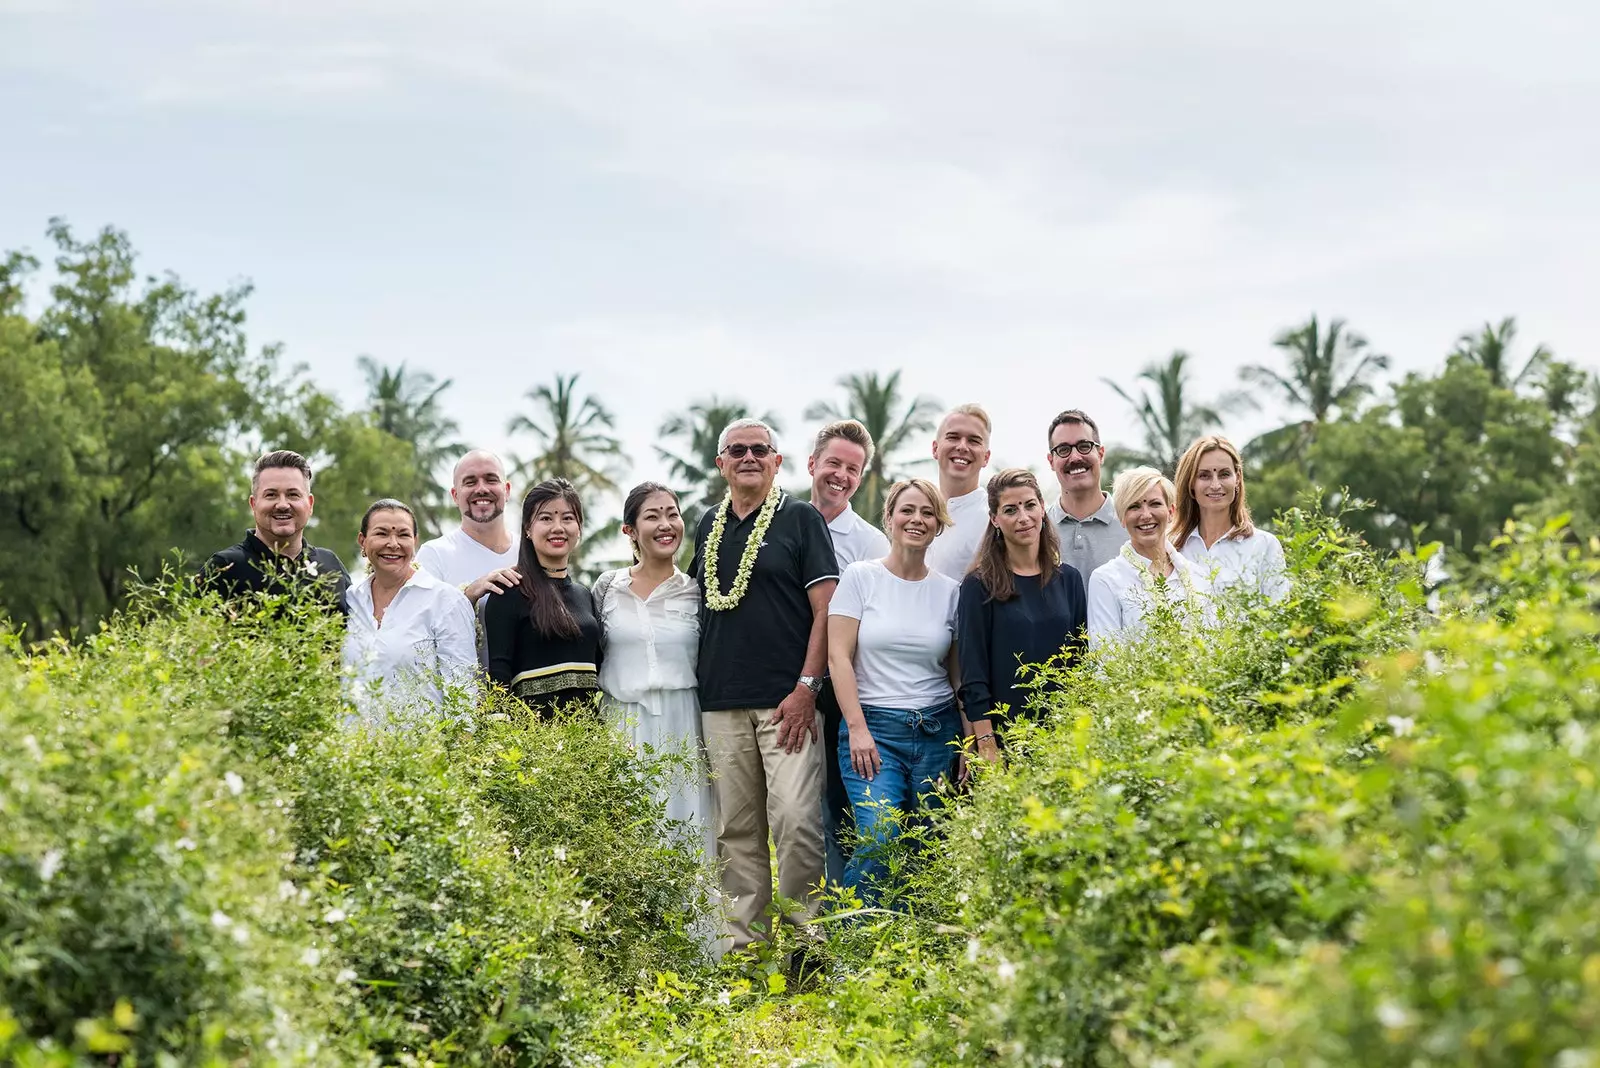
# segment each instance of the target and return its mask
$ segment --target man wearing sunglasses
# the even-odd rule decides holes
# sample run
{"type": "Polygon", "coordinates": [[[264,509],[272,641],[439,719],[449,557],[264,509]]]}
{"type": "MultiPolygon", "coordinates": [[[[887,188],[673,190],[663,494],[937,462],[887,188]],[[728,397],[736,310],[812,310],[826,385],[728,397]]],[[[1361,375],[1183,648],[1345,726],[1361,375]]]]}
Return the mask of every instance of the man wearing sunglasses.
{"type": "Polygon", "coordinates": [[[1057,415],[1048,429],[1048,461],[1061,489],[1058,501],[1051,504],[1046,512],[1058,531],[1062,561],[1076,568],[1086,583],[1094,570],[1114,557],[1129,537],[1101,485],[1101,469],[1105,453],[1096,423],[1083,410],[1071,409],[1057,415]]]}
{"type": "Polygon", "coordinates": [[[768,842],[769,831],[777,861],[779,894],[801,908],[780,918],[801,925],[815,915],[825,867],[822,804],[824,774],[816,701],[826,667],[826,613],[839,573],[827,523],[818,509],[775,488],[781,458],[769,427],[755,419],[740,419],[722,431],[716,464],[728,484],[728,498],[701,517],[691,573],[703,590],[697,672],[704,735],[719,812],[717,847],[733,951],[770,936],[768,911],[773,888],[768,842]]]}

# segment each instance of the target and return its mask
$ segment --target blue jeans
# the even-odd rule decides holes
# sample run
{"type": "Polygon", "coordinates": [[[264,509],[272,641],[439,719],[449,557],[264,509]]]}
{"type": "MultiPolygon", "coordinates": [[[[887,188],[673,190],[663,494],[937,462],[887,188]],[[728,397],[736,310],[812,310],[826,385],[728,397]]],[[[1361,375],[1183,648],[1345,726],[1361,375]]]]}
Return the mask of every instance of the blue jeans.
{"type": "Polygon", "coordinates": [[[881,760],[881,769],[870,783],[854,770],[850,757],[848,721],[841,724],[837,754],[841,776],[853,807],[859,842],[845,869],[844,882],[867,904],[875,904],[889,868],[881,855],[899,827],[888,808],[909,816],[921,805],[921,796],[932,792],[935,782],[951,773],[957,753],[952,744],[959,735],[959,718],[953,698],[936,705],[908,711],[863,704],[863,713],[881,760]]]}

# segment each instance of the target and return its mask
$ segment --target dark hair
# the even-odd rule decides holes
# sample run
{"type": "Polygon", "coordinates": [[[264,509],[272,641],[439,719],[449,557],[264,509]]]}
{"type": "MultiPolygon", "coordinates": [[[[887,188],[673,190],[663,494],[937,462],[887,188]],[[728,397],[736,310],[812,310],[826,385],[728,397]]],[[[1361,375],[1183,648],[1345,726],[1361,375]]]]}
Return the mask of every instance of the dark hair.
{"type": "Polygon", "coordinates": [[[308,460],[300,454],[291,450],[278,450],[264,453],[256,460],[252,476],[252,491],[257,487],[261,474],[270,469],[297,469],[304,474],[309,489],[313,480],[312,468],[308,460]]]}
{"type": "Polygon", "coordinates": [[[581,529],[584,518],[581,502],[572,483],[564,478],[552,478],[538,483],[528,491],[522,503],[518,568],[521,573],[520,591],[529,604],[530,618],[537,633],[547,638],[573,639],[581,635],[580,627],[563,600],[555,582],[545,572],[527,532],[533,518],[541,506],[552,500],[559,499],[571,506],[577,517],[581,529]]]}
{"type": "MultiPolygon", "coordinates": [[[[991,520],[997,515],[1001,494],[1006,490],[1016,488],[1030,488],[1039,501],[1041,522],[1037,560],[1040,571],[1040,586],[1046,586],[1055,578],[1061,561],[1058,535],[1044,508],[1044,497],[1037,480],[1031,471],[1021,468],[1008,468],[992,476],[987,485],[988,512],[991,520]]],[[[988,533],[983,539],[969,571],[978,575],[991,600],[1005,602],[1016,596],[1015,584],[1002,531],[991,522],[988,533]]]]}
{"type": "Polygon", "coordinates": [[[1061,425],[1069,423],[1078,423],[1088,426],[1097,440],[1100,436],[1100,432],[1095,421],[1083,411],[1079,409],[1068,409],[1058,414],[1052,421],[1047,432],[1047,445],[1051,442],[1054,430],[1061,425]]]}
{"type": "Polygon", "coordinates": [[[370,520],[375,513],[386,510],[396,510],[404,512],[412,520],[413,537],[417,534],[416,516],[412,508],[400,500],[392,498],[382,498],[371,504],[362,517],[359,526],[359,531],[362,536],[367,536],[370,520]]]}
{"type": "MultiPolygon", "coordinates": [[[[677,493],[665,485],[652,481],[646,481],[632,488],[625,497],[622,516],[622,525],[636,528],[639,515],[645,503],[650,497],[660,493],[665,493],[677,500],[677,493]]],[[[629,539],[635,560],[641,559],[638,544],[630,537],[629,539]]]]}

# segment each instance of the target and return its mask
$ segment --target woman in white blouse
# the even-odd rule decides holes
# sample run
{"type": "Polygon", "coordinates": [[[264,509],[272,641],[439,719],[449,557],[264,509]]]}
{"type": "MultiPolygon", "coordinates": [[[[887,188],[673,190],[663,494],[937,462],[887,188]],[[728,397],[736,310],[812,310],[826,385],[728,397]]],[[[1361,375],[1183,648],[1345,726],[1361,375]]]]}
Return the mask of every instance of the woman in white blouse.
{"type": "Polygon", "coordinates": [[[622,532],[632,542],[636,564],[602,574],[593,589],[601,624],[603,656],[598,680],[613,722],[638,745],[657,752],[686,753],[691,760],[664,798],[667,816],[692,826],[709,862],[715,857],[715,806],[706,763],[697,688],[700,592],[696,582],[675,566],[674,560],[683,543],[684,525],[674,493],[662,485],[646,482],[632,489],[624,500],[622,532]]]}
{"type": "Polygon", "coordinates": [[[363,516],[357,540],[368,569],[352,585],[348,594],[349,614],[343,654],[349,693],[363,718],[375,721],[406,714],[437,712],[443,706],[447,690],[459,687],[475,697],[477,664],[475,617],[472,607],[460,590],[415,567],[416,523],[413,511],[401,501],[385,498],[374,503],[363,516]]]}
{"type": "Polygon", "coordinates": [[[1184,454],[1177,467],[1178,504],[1173,543],[1184,557],[1197,565],[1217,588],[1240,586],[1277,601],[1288,593],[1289,583],[1283,551],[1275,536],[1254,526],[1247,503],[1243,470],[1239,452],[1229,440],[1220,436],[1206,436],[1195,441],[1184,454]]]}
{"type": "Polygon", "coordinates": [[[1130,538],[1117,555],[1094,571],[1087,586],[1089,642],[1094,645],[1118,635],[1141,633],[1146,617],[1164,603],[1188,622],[1203,622],[1208,617],[1210,585],[1203,572],[1170,547],[1169,536],[1175,500],[1174,484],[1153,468],[1138,467],[1120,473],[1113,482],[1113,507],[1130,538]]]}

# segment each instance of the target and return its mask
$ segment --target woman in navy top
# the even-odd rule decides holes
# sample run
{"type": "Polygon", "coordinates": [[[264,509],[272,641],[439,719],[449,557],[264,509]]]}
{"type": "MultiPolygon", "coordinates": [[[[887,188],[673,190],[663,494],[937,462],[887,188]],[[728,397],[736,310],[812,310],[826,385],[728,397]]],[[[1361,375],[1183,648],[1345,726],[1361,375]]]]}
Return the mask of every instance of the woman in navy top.
{"type": "Polygon", "coordinates": [[[1085,644],[1087,611],[1084,579],[1073,566],[1061,563],[1058,538],[1035,476],[1024,468],[1001,470],[987,485],[990,525],[971,571],[961,585],[958,610],[958,651],[962,710],[980,754],[991,761],[998,756],[994,727],[1025,711],[1029,692],[1019,687],[1019,664],[1040,664],[1067,648],[1078,654],[1085,644]]]}

